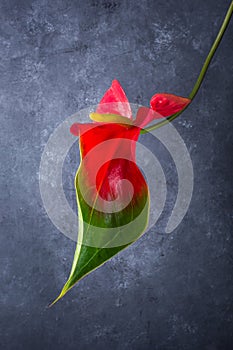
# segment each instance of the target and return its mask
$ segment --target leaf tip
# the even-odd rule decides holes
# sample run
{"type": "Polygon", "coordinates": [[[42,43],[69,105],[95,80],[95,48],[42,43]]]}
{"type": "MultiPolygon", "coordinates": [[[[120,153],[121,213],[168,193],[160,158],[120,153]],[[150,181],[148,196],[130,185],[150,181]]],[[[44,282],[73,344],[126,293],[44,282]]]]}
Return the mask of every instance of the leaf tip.
{"type": "Polygon", "coordinates": [[[53,302],[48,305],[48,308],[50,308],[54,305],[66,294],[68,290],[67,291],[64,287],[61,292],[58,296],[53,302]]]}

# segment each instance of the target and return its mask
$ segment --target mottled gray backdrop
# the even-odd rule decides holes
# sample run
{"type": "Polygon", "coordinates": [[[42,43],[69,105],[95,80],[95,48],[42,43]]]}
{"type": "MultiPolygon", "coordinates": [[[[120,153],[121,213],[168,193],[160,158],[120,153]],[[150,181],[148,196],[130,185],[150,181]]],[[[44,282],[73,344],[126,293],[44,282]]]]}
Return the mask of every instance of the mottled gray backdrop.
{"type": "MultiPolygon", "coordinates": [[[[184,220],[171,235],[164,235],[156,226],[140,240],[82,281],[66,297],[49,310],[46,306],[56,297],[68,275],[76,245],[57,230],[46,215],[39,192],[38,177],[40,158],[50,134],[66,117],[91,104],[97,103],[114,78],[121,82],[131,102],[147,105],[154,92],[169,92],[187,96],[191,90],[204,60],[221,24],[230,1],[226,0],[188,1],[140,0],[130,1],[88,0],[84,1],[58,0],[0,0],[0,78],[1,162],[0,309],[0,348],[10,350],[116,349],[197,350],[231,350],[233,321],[232,299],[233,291],[232,278],[233,250],[232,237],[233,201],[232,178],[233,128],[232,115],[232,53],[232,27],[231,23],[211,65],[203,85],[192,105],[174,124],[182,136],[189,150],[194,165],[194,192],[189,210],[184,220]]],[[[75,207],[73,179],[78,162],[78,145],[71,149],[64,166],[64,188],[71,205],[75,207]]],[[[161,163],[167,170],[168,181],[174,190],[176,175],[171,176],[169,165],[173,162],[160,149],[161,163]]],[[[174,202],[175,192],[166,204],[174,202]]],[[[143,136],[145,144],[150,142],[143,136]]]]}

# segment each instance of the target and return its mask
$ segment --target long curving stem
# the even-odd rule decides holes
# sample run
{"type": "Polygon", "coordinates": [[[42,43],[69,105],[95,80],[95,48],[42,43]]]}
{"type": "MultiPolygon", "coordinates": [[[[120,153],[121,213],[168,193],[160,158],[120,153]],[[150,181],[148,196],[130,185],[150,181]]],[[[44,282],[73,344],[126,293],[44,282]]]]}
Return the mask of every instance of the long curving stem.
{"type": "MultiPolygon", "coordinates": [[[[220,43],[226,29],[230,21],[232,15],[233,9],[233,1],[232,1],[227,12],[224,20],[217,36],[211,48],[202,68],[197,80],[194,86],[192,91],[188,97],[192,101],[196,95],[202,83],[209,66],[212,59],[220,43]]],[[[161,127],[172,121],[180,115],[190,104],[188,106],[183,109],[179,112],[170,116],[164,120],[156,124],[142,130],[141,129],[141,134],[148,132],[161,127]]]]}

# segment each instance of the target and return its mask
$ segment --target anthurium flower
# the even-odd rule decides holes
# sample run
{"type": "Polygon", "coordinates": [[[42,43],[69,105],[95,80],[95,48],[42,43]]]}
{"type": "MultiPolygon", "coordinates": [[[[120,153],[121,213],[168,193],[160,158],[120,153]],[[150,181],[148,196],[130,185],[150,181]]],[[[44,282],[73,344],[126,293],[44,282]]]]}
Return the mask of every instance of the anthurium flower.
{"type": "Polygon", "coordinates": [[[162,93],[164,94],[159,93],[161,94],[156,94],[151,98],[150,105],[153,110],[159,113],[164,117],[166,117],[176,113],[188,106],[188,104],[192,101],[188,98],[186,98],[178,96],[172,94],[162,93]]]}
{"type": "Polygon", "coordinates": [[[141,172],[136,163],[135,153],[136,145],[141,129],[153,120],[169,115],[183,108],[188,103],[187,99],[167,94],[161,94],[153,96],[151,102],[151,108],[143,107],[139,108],[136,118],[133,120],[130,104],[119,82],[114,80],[100,102],[95,112],[90,115],[92,122],[84,124],[76,123],[71,126],[70,132],[79,137],[81,161],[75,180],[79,217],[79,232],[77,246],[70,275],[57,300],[60,298],[82,278],[98,267],[139,238],[146,229],[149,211],[149,192],[147,184],[141,172]]]}

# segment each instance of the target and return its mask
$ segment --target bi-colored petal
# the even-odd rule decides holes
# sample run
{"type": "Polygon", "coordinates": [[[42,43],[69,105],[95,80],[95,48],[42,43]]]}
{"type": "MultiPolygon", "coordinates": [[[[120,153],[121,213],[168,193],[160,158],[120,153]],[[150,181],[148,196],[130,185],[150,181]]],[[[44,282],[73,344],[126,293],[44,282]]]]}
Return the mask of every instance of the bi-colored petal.
{"type": "Polygon", "coordinates": [[[114,80],[111,87],[105,94],[97,108],[96,112],[89,115],[94,122],[84,124],[76,123],[71,126],[70,130],[73,135],[79,136],[79,141],[81,157],[81,163],[76,175],[75,183],[79,216],[79,232],[76,250],[70,275],[59,296],[55,302],[62,297],[83,277],[100,266],[140,237],[147,226],[149,210],[149,193],[147,184],[140,170],[137,166],[135,157],[136,143],[140,133],[140,127],[133,125],[131,108],[127,98],[118,81],[114,80]]]}

